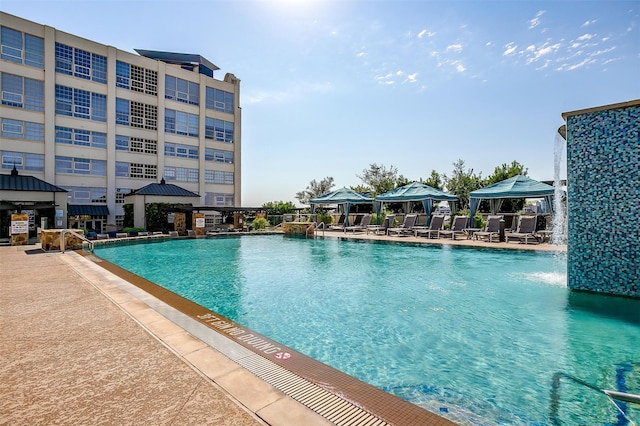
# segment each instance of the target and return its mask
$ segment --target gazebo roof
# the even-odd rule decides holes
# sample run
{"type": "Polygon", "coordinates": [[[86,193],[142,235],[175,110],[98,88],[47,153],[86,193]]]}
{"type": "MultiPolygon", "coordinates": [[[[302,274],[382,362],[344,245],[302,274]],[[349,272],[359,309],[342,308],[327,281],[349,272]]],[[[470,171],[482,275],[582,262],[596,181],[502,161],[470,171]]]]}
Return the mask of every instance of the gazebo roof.
{"type": "Polygon", "coordinates": [[[455,201],[459,198],[454,195],[446,193],[430,186],[417,182],[413,182],[413,183],[397,188],[383,194],[376,196],[376,201],[391,202],[420,201],[430,199],[440,201],[455,201]]]}
{"type": "Polygon", "coordinates": [[[20,175],[14,165],[14,168],[10,174],[0,174],[0,190],[9,191],[27,191],[50,192],[67,192],[66,190],[57,186],[40,179],[33,176],[20,175]]]}
{"type": "Polygon", "coordinates": [[[518,175],[513,177],[496,183],[484,188],[473,191],[469,194],[471,198],[485,199],[512,198],[525,198],[546,197],[554,194],[555,188],[549,185],[521,175],[518,175]]]}
{"type": "Polygon", "coordinates": [[[190,197],[199,197],[199,195],[193,192],[173,184],[168,184],[163,180],[159,183],[152,183],[145,186],[126,195],[128,196],[133,195],[144,195],[167,196],[190,197]]]}
{"type": "Polygon", "coordinates": [[[346,203],[353,204],[364,204],[373,202],[373,198],[355,191],[349,188],[344,187],[342,188],[322,195],[309,201],[312,205],[317,204],[342,204],[346,203]]]}

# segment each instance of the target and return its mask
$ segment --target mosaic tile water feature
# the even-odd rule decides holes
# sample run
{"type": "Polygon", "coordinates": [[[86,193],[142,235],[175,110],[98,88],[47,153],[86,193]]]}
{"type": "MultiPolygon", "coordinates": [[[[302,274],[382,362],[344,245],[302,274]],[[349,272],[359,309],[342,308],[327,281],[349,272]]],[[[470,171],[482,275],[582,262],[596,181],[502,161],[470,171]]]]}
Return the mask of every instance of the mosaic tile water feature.
{"type": "Polygon", "coordinates": [[[636,297],[640,297],[640,189],[640,100],[585,110],[564,113],[567,131],[568,229],[568,286],[573,289],[636,297]]]}

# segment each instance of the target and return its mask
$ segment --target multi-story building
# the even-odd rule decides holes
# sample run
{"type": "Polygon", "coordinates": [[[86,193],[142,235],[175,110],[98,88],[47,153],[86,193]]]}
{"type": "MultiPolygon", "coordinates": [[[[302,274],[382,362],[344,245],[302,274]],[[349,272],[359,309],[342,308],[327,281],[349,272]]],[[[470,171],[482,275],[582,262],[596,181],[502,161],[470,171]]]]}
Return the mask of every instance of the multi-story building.
{"type": "Polygon", "coordinates": [[[33,176],[68,191],[68,218],[77,220],[76,226],[102,231],[107,224],[122,226],[124,215],[124,196],[131,191],[162,179],[200,195],[200,206],[231,206],[241,203],[241,111],[239,103],[240,81],[228,72],[221,81],[213,76],[219,68],[200,55],[140,50],[135,54],[95,42],[14,16],[0,12],[0,32],[1,128],[0,141],[1,173],[7,173],[15,167],[21,174],[33,176]]]}

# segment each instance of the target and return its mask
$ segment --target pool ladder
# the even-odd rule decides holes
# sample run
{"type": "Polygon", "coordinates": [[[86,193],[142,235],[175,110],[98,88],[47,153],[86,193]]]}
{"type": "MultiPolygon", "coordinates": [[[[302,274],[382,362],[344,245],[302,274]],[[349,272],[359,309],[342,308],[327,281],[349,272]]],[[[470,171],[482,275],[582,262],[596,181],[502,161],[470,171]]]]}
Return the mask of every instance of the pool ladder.
{"type": "Polygon", "coordinates": [[[558,372],[553,375],[551,402],[551,411],[550,416],[554,425],[560,425],[561,423],[558,418],[559,401],[560,397],[559,390],[562,377],[584,386],[597,392],[606,395],[619,412],[619,420],[622,416],[630,425],[636,425],[636,423],[629,419],[626,415],[624,408],[615,402],[618,401],[625,403],[640,404],[640,395],[617,391],[601,389],[581,379],[566,373],[558,372]]]}

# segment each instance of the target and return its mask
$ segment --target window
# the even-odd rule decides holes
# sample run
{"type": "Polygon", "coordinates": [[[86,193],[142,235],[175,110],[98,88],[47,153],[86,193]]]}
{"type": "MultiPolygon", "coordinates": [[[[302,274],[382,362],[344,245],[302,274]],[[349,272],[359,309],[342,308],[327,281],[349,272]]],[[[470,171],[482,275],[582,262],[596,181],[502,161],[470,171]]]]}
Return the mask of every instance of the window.
{"type": "Polygon", "coordinates": [[[107,57],[89,52],[81,49],[75,48],[56,42],[55,49],[56,72],[81,78],[105,84],[107,83],[107,57]]]}
{"type": "Polygon", "coordinates": [[[115,203],[118,204],[124,204],[124,197],[132,191],[130,189],[120,188],[116,188],[115,199],[115,203]]]}
{"type": "Polygon", "coordinates": [[[67,190],[67,200],[69,204],[106,204],[106,198],[107,190],[103,187],[76,187],[72,186],[63,188],[67,190]]]}
{"type": "Polygon", "coordinates": [[[29,122],[18,120],[14,120],[6,118],[1,119],[1,134],[3,137],[29,140],[44,142],[44,124],[29,122]]]}
{"type": "Polygon", "coordinates": [[[165,98],[194,105],[199,105],[199,84],[175,77],[167,75],[165,77],[165,98]]]}
{"type": "Polygon", "coordinates": [[[116,98],[116,124],[152,130],[157,130],[157,107],[155,106],[119,98],[116,98]]]}
{"type": "Polygon", "coordinates": [[[192,168],[170,167],[165,167],[164,171],[164,175],[165,179],[171,181],[194,182],[199,182],[199,173],[198,169],[192,168]]]}
{"type": "Polygon", "coordinates": [[[206,97],[205,104],[206,108],[227,113],[234,114],[234,97],[233,93],[224,91],[217,89],[206,87],[206,97]]]}
{"type": "Polygon", "coordinates": [[[234,154],[232,151],[218,150],[211,148],[205,148],[205,161],[212,161],[225,163],[229,163],[229,164],[233,163],[234,154]]]}
{"type": "Polygon", "coordinates": [[[165,156],[187,158],[194,159],[198,159],[198,147],[194,146],[184,145],[172,143],[165,143],[165,156]]]}
{"type": "Polygon", "coordinates": [[[116,61],[116,86],[138,92],[146,93],[155,96],[157,95],[157,72],[133,65],[120,61],[116,61]]]}
{"type": "Polygon", "coordinates": [[[234,177],[234,173],[232,172],[215,171],[209,170],[205,170],[205,183],[222,184],[233,184],[234,177]]]}
{"type": "Polygon", "coordinates": [[[165,132],[195,137],[198,137],[198,115],[167,109],[165,111],[165,132]]]}
{"type": "Polygon", "coordinates": [[[14,169],[14,165],[17,170],[34,171],[44,172],[44,155],[40,154],[35,154],[16,152],[4,151],[0,151],[1,159],[1,167],[4,169],[14,169]]]}
{"type": "Polygon", "coordinates": [[[228,143],[233,143],[234,131],[234,124],[235,123],[207,117],[205,119],[205,138],[228,143]]]}
{"type": "Polygon", "coordinates": [[[214,193],[207,192],[205,195],[205,205],[210,206],[234,206],[234,194],[214,193]]]}
{"type": "Polygon", "coordinates": [[[104,133],[57,126],[55,128],[55,139],[56,143],[68,144],[106,149],[106,134],[104,133]]]}
{"type": "Polygon", "coordinates": [[[106,160],[101,160],[56,156],[55,159],[55,167],[56,173],[74,174],[85,175],[106,176],[106,160]]]}
{"type": "Polygon", "coordinates": [[[69,116],[97,121],[106,122],[106,95],[99,94],[82,90],[59,85],[56,85],[55,92],[56,114],[69,116]]]}
{"type": "Polygon", "coordinates": [[[141,138],[125,136],[121,135],[116,135],[116,150],[135,152],[150,154],[157,154],[157,142],[154,140],[145,139],[141,138]]]}
{"type": "Polygon", "coordinates": [[[0,29],[0,57],[6,60],[31,66],[42,69],[44,68],[43,62],[44,54],[44,39],[6,27],[2,26],[0,29]]]}
{"type": "Polygon", "coordinates": [[[129,163],[129,178],[157,179],[157,166],[153,165],[144,164],[136,163],[129,163]]]}
{"type": "Polygon", "coordinates": [[[4,105],[38,111],[44,111],[44,82],[6,73],[1,73],[2,81],[1,85],[2,91],[2,104],[4,105]]]}
{"type": "Polygon", "coordinates": [[[115,172],[116,177],[125,177],[123,178],[129,177],[129,163],[125,162],[116,162],[115,170],[116,174],[115,172]]]}

